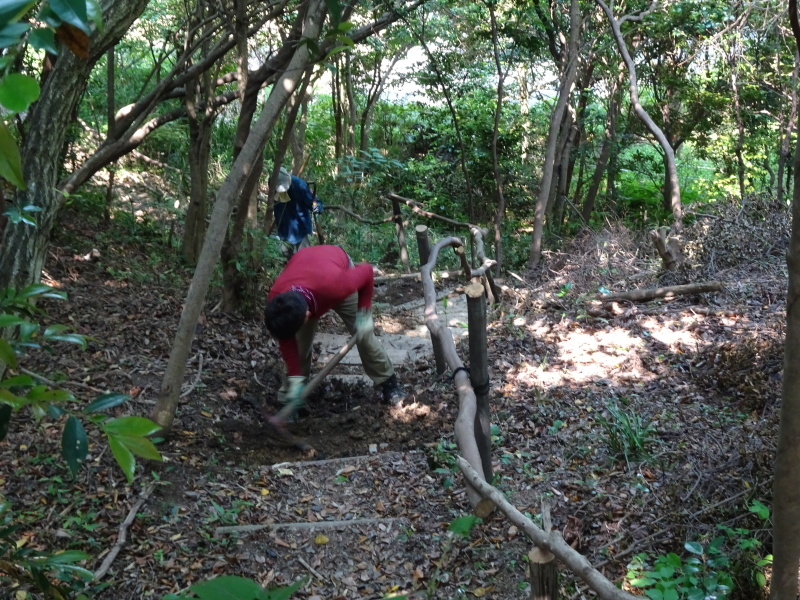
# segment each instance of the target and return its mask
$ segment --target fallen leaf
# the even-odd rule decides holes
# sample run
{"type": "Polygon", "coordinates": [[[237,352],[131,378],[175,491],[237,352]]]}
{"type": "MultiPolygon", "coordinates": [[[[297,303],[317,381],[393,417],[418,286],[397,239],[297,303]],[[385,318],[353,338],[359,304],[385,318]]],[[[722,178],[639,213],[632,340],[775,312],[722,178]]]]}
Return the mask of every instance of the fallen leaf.
{"type": "Polygon", "coordinates": [[[323,545],[328,543],[330,541],[328,537],[323,534],[318,534],[315,539],[315,543],[319,545],[323,545]]]}

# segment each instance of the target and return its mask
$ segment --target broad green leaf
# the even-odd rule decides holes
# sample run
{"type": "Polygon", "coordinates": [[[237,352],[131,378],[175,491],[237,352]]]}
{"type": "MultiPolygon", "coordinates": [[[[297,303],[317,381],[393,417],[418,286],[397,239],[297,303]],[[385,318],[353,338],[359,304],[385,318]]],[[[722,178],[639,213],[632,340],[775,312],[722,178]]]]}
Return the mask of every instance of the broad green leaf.
{"type": "Polygon", "coordinates": [[[652,600],[663,600],[664,597],[662,591],[655,589],[650,589],[645,591],[645,595],[652,600]]]}
{"type": "Polygon", "coordinates": [[[690,552],[697,555],[701,555],[704,553],[702,545],[696,542],[687,542],[683,545],[685,549],[690,552]]]}
{"type": "Polygon", "coordinates": [[[150,440],[144,437],[138,436],[117,435],[116,438],[135,455],[150,460],[162,461],[164,459],[150,440]]]}
{"type": "Polygon", "coordinates": [[[7,378],[0,381],[0,387],[10,388],[13,387],[30,387],[35,384],[33,378],[27,375],[18,375],[11,377],[7,378]]]}
{"type": "Polygon", "coordinates": [[[14,22],[20,18],[30,9],[36,4],[36,0],[3,0],[0,4],[0,27],[4,27],[9,23],[14,22]]]}
{"type": "Polygon", "coordinates": [[[630,581],[630,585],[637,587],[647,587],[657,582],[653,579],[645,577],[640,577],[630,581]]]}
{"type": "Polygon", "coordinates": [[[470,533],[476,524],[480,523],[483,520],[473,515],[466,515],[456,519],[449,524],[449,530],[463,537],[467,537],[470,533]]]}
{"type": "Polygon", "coordinates": [[[192,585],[189,589],[202,600],[267,600],[266,592],[255,582],[242,577],[234,576],[223,576],[192,585]]]}
{"type": "Polygon", "coordinates": [[[156,432],[161,428],[158,425],[149,419],[143,417],[131,416],[126,417],[121,417],[110,420],[103,424],[103,428],[106,432],[116,435],[139,436],[146,436],[156,432]]]}
{"type": "Polygon", "coordinates": [[[7,389],[3,388],[0,388],[0,404],[10,405],[13,410],[17,410],[29,404],[27,399],[17,396],[7,389]]]}
{"type": "Polygon", "coordinates": [[[58,48],[55,41],[55,35],[53,30],[48,28],[39,28],[34,30],[30,33],[28,38],[31,45],[34,49],[45,51],[52,54],[58,54],[58,48]]]}
{"type": "Polygon", "coordinates": [[[50,327],[43,333],[42,338],[48,341],[53,342],[57,341],[75,344],[85,350],[87,347],[86,339],[84,335],[73,333],[59,333],[52,331],[52,327],[50,327]]]}
{"type": "Polygon", "coordinates": [[[28,23],[11,23],[0,29],[0,48],[6,48],[18,44],[21,38],[29,28],[28,23]]]}
{"type": "Polygon", "coordinates": [[[31,400],[39,402],[67,402],[74,401],[75,399],[74,395],[69,391],[61,389],[52,389],[54,390],[43,389],[45,386],[35,386],[26,396],[31,400]]]}
{"type": "MultiPolygon", "coordinates": [[[[15,302],[37,296],[48,298],[66,299],[67,297],[66,293],[45,284],[37,283],[26,286],[15,295],[15,302]]],[[[31,210],[28,206],[22,210],[31,210]]]]}
{"type": "MultiPolygon", "coordinates": [[[[265,600],[288,600],[292,594],[305,584],[308,578],[304,578],[288,586],[269,590],[266,595],[265,600]]],[[[401,596],[398,600],[402,600],[401,596]]]]}
{"type": "Polygon", "coordinates": [[[88,453],[88,442],[86,433],[81,422],[75,416],[70,416],[65,425],[62,437],[62,453],[74,477],[80,468],[80,464],[84,461],[88,453]]]}
{"type": "Polygon", "coordinates": [[[8,366],[13,369],[17,368],[16,356],[12,348],[8,342],[0,337],[0,361],[8,366]]]}
{"type": "Polygon", "coordinates": [[[74,26],[88,34],[91,32],[88,16],[86,0],[50,0],[49,6],[52,11],[64,22],[74,26]]]}
{"type": "Polygon", "coordinates": [[[28,109],[32,102],[36,101],[39,97],[40,93],[40,87],[38,81],[29,76],[18,73],[11,73],[4,78],[0,83],[0,104],[13,113],[20,113],[28,109]]]}
{"type": "Polygon", "coordinates": [[[7,313],[0,313],[0,328],[14,326],[23,324],[27,322],[26,320],[16,315],[11,314],[7,313]]]}
{"type": "Polygon", "coordinates": [[[56,565],[54,564],[62,565],[71,564],[82,561],[91,559],[92,556],[83,552],[75,550],[66,550],[68,551],[61,552],[48,557],[45,561],[47,564],[56,565]]]}
{"type": "Polygon", "coordinates": [[[100,412],[117,406],[129,400],[130,396],[127,394],[113,392],[100,395],[87,406],[84,410],[86,412],[100,412]]]}
{"type": "Polygon", "coordinates": [[[326,3],[333,27],[337,29],[341,21],[342,8],[340,2],[337,0],[326,0],[326,3]]]}
{"type": "Polygon", "coordinates": [[[114,457],[126,476],[129,483],[133,481],[135,466],[135,457],[128,448],[121,443],[117,437],[111,434],[108,434],[109,447],[111,448],[114,457]]]}
{"type": "Polygon", "coordinates": [[[12,411],[12,406],[5,404],[0,404],[0,442],[2,442],[6,437],[8,433],[12,411]]]}
{"type": "Polygon", "coordinates": [[[0,122],[0,176],[16,187],[22,190],[26,189],[22,171],[20,154],[15,140],[4,123],[0,122]]]}

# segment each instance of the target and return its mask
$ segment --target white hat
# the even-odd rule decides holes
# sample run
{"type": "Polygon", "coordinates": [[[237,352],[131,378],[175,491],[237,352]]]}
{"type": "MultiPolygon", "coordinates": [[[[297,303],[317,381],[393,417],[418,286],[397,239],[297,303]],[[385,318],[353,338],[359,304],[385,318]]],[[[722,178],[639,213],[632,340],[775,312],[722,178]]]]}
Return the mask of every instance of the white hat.
{"type": "Polygon", "coordinates": [[[287,192],[291,185],[292,181],[291,175],[285,168],[281,167],[278,176],[276,186],[276,191],[280,193],[281,192],[287,192]]]}

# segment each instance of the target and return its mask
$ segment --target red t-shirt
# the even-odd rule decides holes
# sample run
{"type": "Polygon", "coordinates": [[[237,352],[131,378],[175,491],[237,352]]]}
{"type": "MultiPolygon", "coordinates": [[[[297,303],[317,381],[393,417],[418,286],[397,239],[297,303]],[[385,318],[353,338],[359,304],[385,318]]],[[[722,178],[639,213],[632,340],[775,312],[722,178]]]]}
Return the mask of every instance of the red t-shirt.
{"type": "MultiPolygon", "coordinates": [[[[358,309],[370,309],[374,286],[373,269],[368,263],[361,263],[351,267],[349,257],[340,246],[322,245],[304,248],[294,254],[282,272],[275,281],[268,295],[268,301],[278,294],[290,291],[299,291],[306,299],[312,319],[317,319],[336,306],[354,292],[358,292],[358,309]]],[[[279,341],[279,347],[287,368],[289,377],[302,375],[297,344],[295,338],[279,341]]]]}

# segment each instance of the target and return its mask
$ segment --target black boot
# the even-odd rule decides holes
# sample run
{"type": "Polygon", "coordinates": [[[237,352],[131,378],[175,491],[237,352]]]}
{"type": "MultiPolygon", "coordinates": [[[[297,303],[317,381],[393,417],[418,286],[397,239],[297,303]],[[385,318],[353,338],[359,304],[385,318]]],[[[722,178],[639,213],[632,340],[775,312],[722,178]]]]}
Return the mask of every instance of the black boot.
{"type": "Polygon", "coordinates": [[[392,375],[392,376],[381,384],[383,399],[384,403],[395,405],[400,404],[406,397],[406,393],[399,383],[395,374],[392,375]]]}

